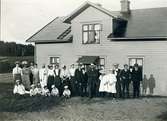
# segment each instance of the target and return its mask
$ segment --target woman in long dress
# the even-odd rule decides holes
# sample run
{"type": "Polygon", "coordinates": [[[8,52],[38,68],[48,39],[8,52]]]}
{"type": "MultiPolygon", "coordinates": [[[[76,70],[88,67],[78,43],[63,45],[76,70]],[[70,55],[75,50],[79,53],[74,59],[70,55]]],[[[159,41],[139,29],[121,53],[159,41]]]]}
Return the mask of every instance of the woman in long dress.
{"type": "Polygon", "coordinates": [[[30,70],[27,66],[28,62],[27,64],[27,61],[23,61],[22,64],[23,64],[22,75],[22,82],[25,87],[26,90],[30,90],[30,75],[29,77],[30,73],[30,70]]]}
{"type": "Polygon", "coordinates": [[[39,69],[37,68],[37,64],[34,64],[34,68],[32,72],[33,74],[33,82],[37,87],[37,85],[39,82],[39,69]]]}
{"type": "Polygon", "coordinates": [[[115,75],[113,70],[111,68],[109,71],[109,74],[107,74],[107,77],[106,77],[108,81],[108,87],[107,92],[111,95],[112,93],[113,97],[115,97],[116,91],[116,84],[117,80],[116,75],[115,75]]]}
{"type": "Polygon", "coordinates": [[[100,82],[100,84],[99,91],[101,96],[104,97],[106,92],[107,92],[107,89],[108,85],[107,87],[108,81],[106,77],[108,76],[105,75],[105,71],[103,70],[100,71],[101,74],[99,78],[100,82]]]}
{"type": "Polygon", "coordinates": [[[39,69],[39,73],[40,83],[43,90],[46,85],[47,87],[47,85],[48,71],[46,67],[45,66],[44,64],[40,70],[39,69]]]}
{"type": "Polygon", "coordinates": [[[51,93],[52,87],[52,85],[55,85],[55,75],[54,70],[52,65],[47,66],[49,67],[48,72],[48,76],[47,87],[51,93]]]}

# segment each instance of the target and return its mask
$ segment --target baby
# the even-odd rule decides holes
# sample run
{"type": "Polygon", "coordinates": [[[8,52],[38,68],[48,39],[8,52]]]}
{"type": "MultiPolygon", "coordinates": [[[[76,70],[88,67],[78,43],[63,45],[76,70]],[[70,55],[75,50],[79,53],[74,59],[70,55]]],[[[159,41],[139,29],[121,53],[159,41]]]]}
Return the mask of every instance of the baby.
{"type": "Polygon", "coordinates": [[[44,88],[42,92],[42,95],[46,96],[50,96],[50,92],[48,88],[46,87],[48,86],[44,86],[44,88]]]}
{"type": "Polygon", "coordinates": [[[52,85],[51,95],[54,96],[59,96],[59,90],[54,86],[56,85],[52,85]]]}
{"type": "Polygon", "coordinates": [[[71,94],[71,92],[68,88],[68,86],[64,86],[63,96],[66,98],[70,98],[71,94]]]}
{"type": "Polygon", "coordinates": [[[16,80],[16,83],[13,90],[13,94],[16,94],[23,95],[27,93],[28,93],[30,92],[26,91],[24,86],[21,82],[20,80],[16,80]]]}

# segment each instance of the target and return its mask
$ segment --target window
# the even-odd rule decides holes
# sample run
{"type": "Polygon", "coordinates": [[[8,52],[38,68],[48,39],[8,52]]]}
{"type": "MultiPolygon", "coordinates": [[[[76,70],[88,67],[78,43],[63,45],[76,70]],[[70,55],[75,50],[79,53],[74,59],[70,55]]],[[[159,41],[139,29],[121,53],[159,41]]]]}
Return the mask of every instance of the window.
{"type": "Polygon", "coordinates": [[[82,43],[85,44],[99,44],[100,42],[100,32],[102,29],[101,24],[85,24],[85,26],[84,24],[82,28],[83,34],[82,33],[83,38],[82,43]]]}
{"type": "Polygon", "coordinates": [[[60,58],[58,57],[50,57],[50,64],[58,64],[59,66],[60,62],[60,58]]]}
{"type": "Polygon", "coordinates": [[[143,74],[143,58],[129,58],[129,66],[135,66],[133,65],[137,63],[141,72],[142,72],[142,76],[143,74]]]}
{"type": "Polygon", "coordinates": [[[100,62],[99,63],[100,69],[104,69],[105,67],[105,58],[100,58],[99,60],[100,62]]]}

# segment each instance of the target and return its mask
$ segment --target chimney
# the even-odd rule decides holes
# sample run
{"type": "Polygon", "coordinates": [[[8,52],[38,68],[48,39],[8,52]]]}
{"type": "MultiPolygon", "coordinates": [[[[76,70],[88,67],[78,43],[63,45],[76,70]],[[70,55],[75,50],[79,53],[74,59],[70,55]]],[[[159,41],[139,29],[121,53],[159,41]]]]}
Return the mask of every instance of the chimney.
{"type": "Polygon", "coordinates": [[[128,0],[121,0],[121,13],[125,13],[130,14],[130,1],[128,0]]]}

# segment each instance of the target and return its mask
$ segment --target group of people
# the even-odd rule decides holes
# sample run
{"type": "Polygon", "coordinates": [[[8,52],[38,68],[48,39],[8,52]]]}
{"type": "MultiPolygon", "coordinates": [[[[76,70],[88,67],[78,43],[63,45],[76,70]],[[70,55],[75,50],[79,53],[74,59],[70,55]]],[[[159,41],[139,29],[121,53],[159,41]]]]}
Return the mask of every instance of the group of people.
{"type": "Polygon", "coordinates": [[[129,92],[129,86],[132,81],[133,85],[133,97],[136,98],[140,96],[140,84],[143,79],[142,78],[142,73],[140,69],[139,68],[138,64],[134,64],[134,66],[130,67],[126,64],[124,65],[124,69],[119,69],[119,64],[114,64],[112,69],[110,69],[107,71],[98,68],[98,66],[92,63],[88,66],[82,65],[84,64],[79,63],[76,68],[74,64],[71,65],[69,69],[64,65],[61,69],[58,64],[51,64],[47,66],[43,65],[41,69],[37,69],[37,64],[30,63],[29,67],[27,61],[23,61],[21,65],[22,65],[22,69],[20,66],[20,62],[16,62],[16,66],[13,70],[13,75],[15,86],[13,92],[14,94],[18,94],[22,95],[27,93],[31,96],[37,95],[52,96],[61,96],[68,97],[68,98],[72,96],[86,96],[90,97],[90,98],[99,96],[103,97],[108,96],[115,98],[123,98],[127,97],[128,98],[130,97],[129,92]]]}

